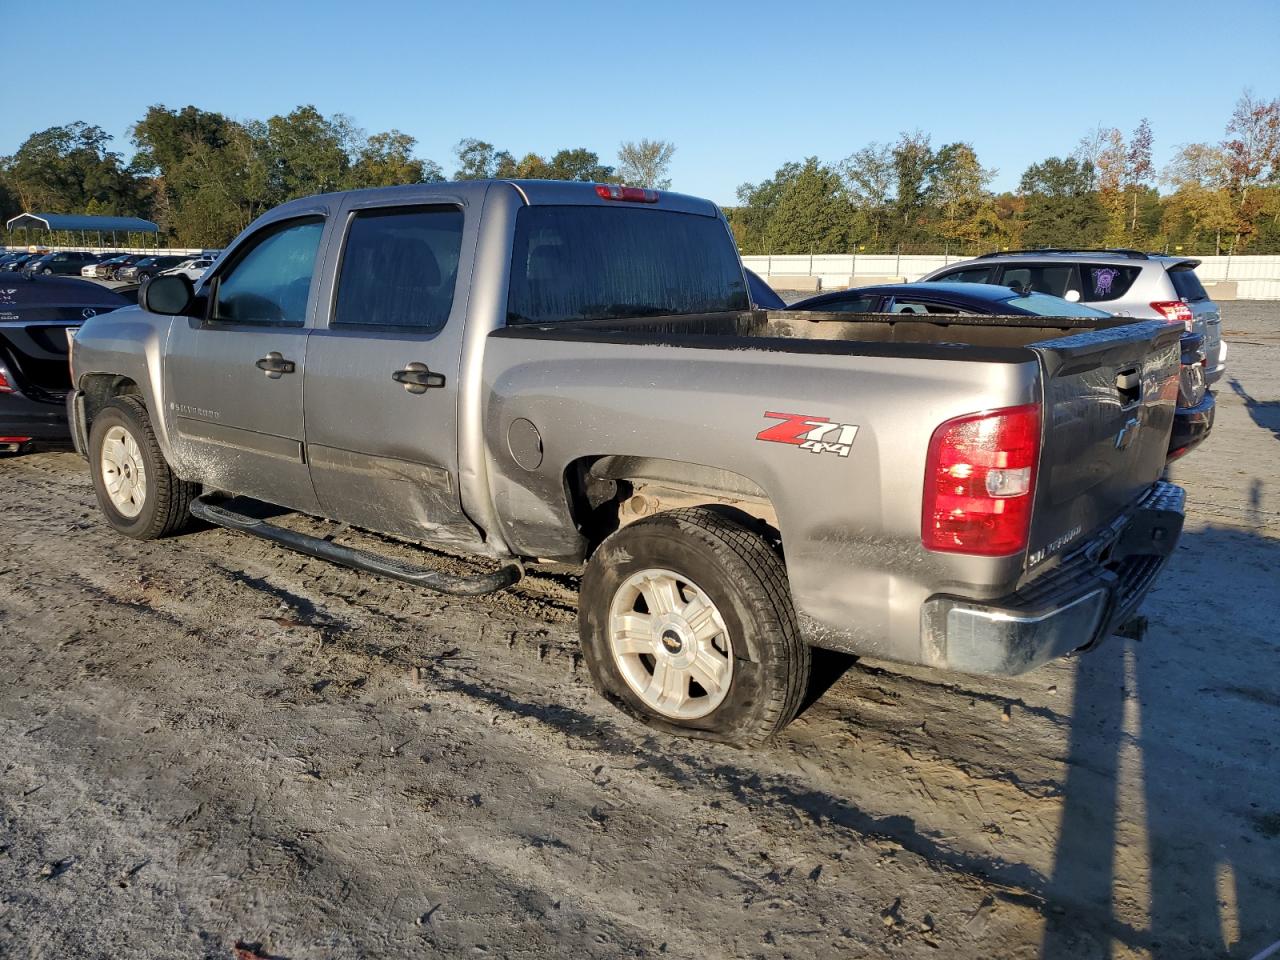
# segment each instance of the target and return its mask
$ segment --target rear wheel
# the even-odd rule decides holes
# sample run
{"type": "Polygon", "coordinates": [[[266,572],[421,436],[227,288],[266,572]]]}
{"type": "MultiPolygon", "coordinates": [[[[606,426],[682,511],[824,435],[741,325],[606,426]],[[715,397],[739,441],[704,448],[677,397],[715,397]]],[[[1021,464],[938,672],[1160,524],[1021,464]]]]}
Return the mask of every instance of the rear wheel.
{"type": "Polygon", "coordinates": [[[138,397],[126,396],[113,399],[94,418],[89,439],[89,460],[98,503],[108,522],[118,531],[136,539],[154,539],[180,532],[190,524],[189,504],[200,492],[199,485],[181,480],[169,467],[156,440],[145,405],[138,397]]]}
{"type": "Polygon", "coordinates": [[[764,538],[736,518],[711,507],[669,512],[626,526],[604,542],[590,560],[583,578],[580,606],[580,635],[586,661],[598,691],[622,710],[658,729],[744,746],[762,743],[783,728],[798,712],[810,673],[810,651],[800,638],[783,560],[764,538]]]}

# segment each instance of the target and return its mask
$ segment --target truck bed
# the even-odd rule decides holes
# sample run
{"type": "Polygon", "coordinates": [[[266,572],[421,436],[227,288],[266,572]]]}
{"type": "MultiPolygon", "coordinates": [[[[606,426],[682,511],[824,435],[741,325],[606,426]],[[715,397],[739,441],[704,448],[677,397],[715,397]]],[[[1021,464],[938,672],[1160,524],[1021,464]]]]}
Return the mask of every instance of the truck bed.
{"type": "Polygon", "coordinates": [[[718,349],[750,349],[794,352],[1018,363],[1029,359],[1025,348],[1031,344],[1134,324],[1131,318],[1052,317],[876,314],[859,314],[852,320],[828,312],[755,310],[739,312],[576,321],[539,325],[512,325],[496,332],[492,336],[611,343],[661,344],[718,349]]]}

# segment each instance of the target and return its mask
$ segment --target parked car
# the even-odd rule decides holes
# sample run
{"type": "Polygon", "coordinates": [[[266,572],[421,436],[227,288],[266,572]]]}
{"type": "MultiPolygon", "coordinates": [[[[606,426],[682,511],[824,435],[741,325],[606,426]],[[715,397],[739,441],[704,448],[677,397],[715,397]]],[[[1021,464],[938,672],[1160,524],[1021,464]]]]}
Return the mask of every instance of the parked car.
{"type": "Polygon", "coordinates": [[[1227,349],[1221,338],[1221,316],[1219,308],[1209,297],[1194,270],[1202,262],[1195,259],[1123,249],[1046,249],[996,252],[936,270],[921,279],[925,281],[990,283],[1007,286],[1018,285],[1105,310],[1113,315],[1155,319],[1160,317],[1184,322],[1187,330],[1204,336],[1207,382],[1211,385],[1224,375],[1227,349]]]}
{"type": "Polygon", "coordinates": [[[215,254],[193,258],[189,258],[168,269],[160,272],[165,275],[183,274],[193,281],[199,280],[216,260],[215,254]]]}
{"type": "Polygon", "coordinates": [[[128,254],[115,256],[98,263],[95,268],[95,277],[100,279],[119,280],[119,271],[144,259],[144,255],[128,254]]]}
{"type": "Polygon", "coordinates": [[[141,307],[92,318],[72,343],[74,433],[108,525],[140,540],[176,533],[194,516],[375,574],[458,595],[491,592],[517,582],[527,562],[585,563],[579,606],[583,657],[602,696],[656,728],[744,744],[762,742],[795,716],[808,686],[811,645],[972,673],[1016,674],[1102,639],[1130,618],[1180,538],[1184,494],[1162,480],[1178,381],[1180,328],[1163,321],[1127,322],[1091,311],[1041,322],[980,317],[833,317],[750,310],[745,276],[726,220],[714,203],[682,195],[604,184],[477,181],[366,190],[293,200],[251,223],[197,287],[184,276],[156,277],[141,289],[141,307]],[[227,494],[497,561],[493,572],[464,574],[415,565],[272,523],[227,494]]]}
{"type": "Polygon", "coordinates": [[[94,254],[82,251],[55,251],[37,258],[24,265],[23,272],[45,275],[56,275],[73,276],[80,275],[84,266],[96,264],[97,259],[94,254]]]}
{"type": "Polygon", "coordinates": [[[15,453],[37,443],[70,443],[65,401],[70,385],[67,330],[79,327],[86,318],[131,304],[130,299],[80,279],[39,276],[8,282],[0,277],[0,452],[15,453]]]}
{"type": "MultiPolygon", "coordinates": [[[[789,308],[795,310],[864,314],[906,314],[943,318],[960,315],[986,315],[1075,318],[1112,318],[1111,314],[1080,303],[1045,294],[982,283],[962,282],[923,282],[869,286],[822,294],[793,303],[789,308]]],[[[1203,335],[1183,330],[1181,337],[1180,370],[1177,407],[1168,452],[1169,461],[1183,456],[1205,440],[1212,428],[1216,404],[1215,396],[1206,389],[1204,366],[1205,356],[1203,335]]]]}
{"type": "Polygon", "coordinates": [[[26,253],[28,254],[20,254],[12,258],[4,265],[3,269],[7,271],[20,272],[25,264],[36,258],[39,254],[26,253]]]}
{"type": "Polygon", "coordinates": [[[186,258],[179,255],[162,255],[142,258],[134,263],[123,266],[116,270],[115,279],[120,281],[142,283],[167,269],[174,267],[183,262],[186,258]]]}

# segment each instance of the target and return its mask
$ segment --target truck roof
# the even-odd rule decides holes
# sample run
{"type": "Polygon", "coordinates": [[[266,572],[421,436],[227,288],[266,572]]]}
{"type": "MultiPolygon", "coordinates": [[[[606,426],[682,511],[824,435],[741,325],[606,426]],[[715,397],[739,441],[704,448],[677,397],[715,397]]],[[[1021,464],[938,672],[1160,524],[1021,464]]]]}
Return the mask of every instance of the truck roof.
{"type": "Polygon", "coordinates": [[[590,182],[543,180],[470,180],[445,182],[411,184],[318,194],[292,200],[274,208],[263,216],[275,220],[312,212],[351,196],[359,201],[387,199],[413,203],[427,201],[444,202],[479,203],[491,187],[501,184],[515,190],[527,205],[596,205],[626,208],[644,208],[714,217],[719,215],[718,207],[709,200],[669,191],[648,191],[658,199],[652,202],[603,199],[596,191],[597,184],[590,182]]]}

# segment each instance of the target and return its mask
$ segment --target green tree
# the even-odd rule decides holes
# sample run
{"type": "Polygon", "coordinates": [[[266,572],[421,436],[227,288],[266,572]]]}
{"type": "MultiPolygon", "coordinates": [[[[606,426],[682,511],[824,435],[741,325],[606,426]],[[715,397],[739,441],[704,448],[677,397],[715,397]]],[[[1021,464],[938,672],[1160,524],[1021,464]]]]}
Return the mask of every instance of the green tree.
{"type": "Polygon", "coordinates": [[[121,155],[108,149],[111,139],[102,128],[78,122],[66,126],[52,127],[29,136],[13,155],[0,162],[6,181],[25,211],[68,213],[83,212],[92,200],[102,212],[120,215],[136,215],[142,212],[139,180],[123,165],[121,155]]]}
{"type": "Polygon", "coordinates": [[[806,159],[780,193],[764,231],[763,242],[769,252],[782,254],[839,252],[848,248],[850,241],[850,207],[839,173],[811,157],[806,159]]]}
{"type": "Polygon", "coordinates": [[[1096,175],[1091,162],[1073,157],[1051,157],[1029,167],[1022,176],[1019,189],[1025,200],[1022,242],[1029,246],[1100,246],[1107,227],[1107,214],[1098,197],[1095,188],[1096,175]]]}
{"type": "Polygon", "coordinates": [[[767,249],[765,241],[766,230],[782,196],[798,176],[802,168],[799,163],[789,162],[778,169],[773,177],[758,184],[745,183],[739,186],[736,191],[740,206],[725,211],[741,251],[746,255],[778,252],[767,249]]]}
{"type": "Polygon", "coordinates": [[[286,115],[273,116],[267,120],[265,148],[270,168],[273,191],[282,201],[312,194],[340,190],[346,181],[351,162],[349,153],[353,138],[359,134],[343,114],[327,119],[312,105],[303,105],[286,115]]]}
{"type": "Polygon", "coordinates": [[[442,181],[443,174],[438,164],[428,160],[418,159],[412,156],[416,141],[413,137],[394,129],[387,132],[374,134],[358,147],[348,178],[350,186],[359,188],[442,181]]]}
{"type": "Polygon", "coordinates": [[[872,251],[879,251],[882,247],[881,239],[892,229],[893,213],[891,207],[894,196],[896,177],[892,145],[872,143],[849,155],[838,167],[844,182],[846,193],[854,207],[860,212],[868,228],[868,238],[872,251]]]}
{"type": "Polygon", "coordinates": [[[584,148],[561,149],[549,159],[547,165],[548,179],[593,182],[609,181],[613,179],[614,167],[601,164],[597,154],[584,148]]]}
{"type": "Polygon", "coordinates": [[[990,241],[999,235],[999,222],[988,187],[996,171],[982,167],[972,146],[966,143],[952,143],[939,148],[934,159],[930,195],[937,212],[936,229],[948,244],[975,245],[990,241]]]}
{"type": "Polygon", "coordinates": [[[936,172],[937,158],[931,147],[929,136],[917,131],[911,134],[902,133],[891,152],[895,181],[895,197],[893,202],[895,239],[899,242],[926,242],[930,239],[927,220],[933,197],[933,178],[936,172]]]}
{"type": "Polygon", "coordinates": [[[506,151],[499,151],[490,143],[472,138],[463,138],[455,147],[455,154],[459,165],[454,175],[454,180],[467,180],[490,179],[508,174],[498,172],[514,169],[515,161],[511,154],[506,151]]]}
{"type": "Polygon", "coordinates": [[[663,190],[670,189],[671,181],[667,174],[676,146],[668,141],[642,139],[638,141],[628,141],[621,144],[618,153],[618,177],[624,185],[663,190]]]}

